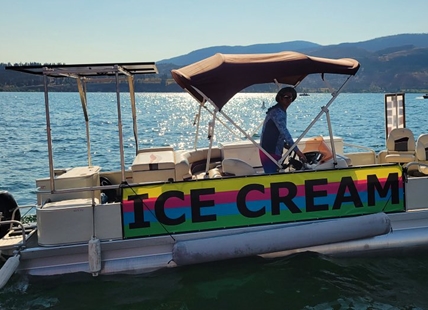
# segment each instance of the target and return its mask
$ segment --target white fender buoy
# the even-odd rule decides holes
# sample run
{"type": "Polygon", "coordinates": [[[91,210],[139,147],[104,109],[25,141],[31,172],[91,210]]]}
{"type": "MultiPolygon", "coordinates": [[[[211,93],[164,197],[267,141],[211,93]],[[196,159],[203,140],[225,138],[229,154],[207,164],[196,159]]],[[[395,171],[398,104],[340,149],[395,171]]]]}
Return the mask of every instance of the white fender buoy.
{"type": "Polygon", "coordinates": [[[17,254],[13,256],[7,259],[7,260],[0,270],[0,289],[4,287],[7,283],[10,278],[18,268],[20,260],[20,255],[17,254]]]}
{"type": "Polygon", "coordinates": [[[93,237],[88,243],[88,255],[89,269],[93,276],[98,276],[98,274],[101,270],[101,253],[100,240],[98,239],[93,237]]]}

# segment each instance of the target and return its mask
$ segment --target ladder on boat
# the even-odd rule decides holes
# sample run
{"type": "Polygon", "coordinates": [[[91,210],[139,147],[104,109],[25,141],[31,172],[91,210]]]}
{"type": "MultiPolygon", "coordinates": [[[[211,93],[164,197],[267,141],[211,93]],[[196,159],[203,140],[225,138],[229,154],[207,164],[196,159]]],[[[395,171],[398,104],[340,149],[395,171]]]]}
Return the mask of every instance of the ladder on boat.
{"type": "Polygon", "coordinates": [[[9,224],[12,226],[4,237],[0,239],[0,252],[3,254],[22,247],[25,247],[28,239],[36,232],[37,228],[35,224],[22,224],[21,222],[13,220],[8,221],[1,221],[0,225],[4,225],[9,224]]]}
{"type": "Polygon", "coordinates": [[[0,270],[0,289],[4,287],[12,275],[14,274],[18,267],[20,262],[20,250],[26,247],[27,240],[33,236],[37,230],[36,225],[23,224],[19,221],[13,220],[7,220],[5,221],[0,221],[0,225],[11,225],[8,231],[0,240],[0,252],[2,257],[5,261],[0,270]]]}

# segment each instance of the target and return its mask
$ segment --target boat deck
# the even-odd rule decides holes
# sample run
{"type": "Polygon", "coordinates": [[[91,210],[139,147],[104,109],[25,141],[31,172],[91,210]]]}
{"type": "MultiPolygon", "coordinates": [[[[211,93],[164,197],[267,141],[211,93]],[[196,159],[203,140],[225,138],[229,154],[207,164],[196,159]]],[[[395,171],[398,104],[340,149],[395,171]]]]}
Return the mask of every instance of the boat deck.
{"type": "Polygon", "coordinates": [[[0,239],[0,251],[4,254],[10,251],[20,247],[24,246],[29,239],[36,233],[37,229],[35,225],[24,225],[24,231],[19,227],[13,227],[4,237],[0,239]]]}

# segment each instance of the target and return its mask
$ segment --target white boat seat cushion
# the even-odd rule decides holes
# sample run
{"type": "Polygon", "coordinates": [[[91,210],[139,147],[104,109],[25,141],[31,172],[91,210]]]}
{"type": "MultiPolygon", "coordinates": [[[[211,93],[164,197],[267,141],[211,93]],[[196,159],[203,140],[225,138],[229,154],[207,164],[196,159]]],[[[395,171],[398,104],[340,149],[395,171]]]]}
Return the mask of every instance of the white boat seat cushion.
{"type": "Polygon", "coordinates": [[[222,167],[223,173],[230,174],[232,174],[236,176],[240,176],[251,175],[256,174],[256,171],[252,166],[245,162],[240,159],[234,158],[227,158],[222,161],[222,167]]]}
{"type": "Polygon", "coordinates": [[[428,175],[428,165],[419,165],[418,170],[421,174],[426,175],[428,175]]]}
{"type": "Polygon", "coordinates": [[[184,180],[188,179],[192,177],[190,167],[188,160],[189,155],[188,152],[184,152],[178,151],[176,152],[175,153],[175,180],[184,180]]]}
{"type": "Polygon", "coordinates": [[[385,161],[391,163],[406,163],[411,162],[416,160],[415,147],[415,141],[414,136],[411,130],[407,128],[396,128],[391,131],[386,143],[387,149],[387,153],[385,157],[385,161]]]}
{"type": "Polygon", "coordinates": [[[404,153],[400,152],[402,153],[390,153],[385,156],[385,161],[389,163],[407,163],[411,162],[415,160],[415,156],[414,153],[404,153]]]}
{"type": "Polygon", "coordinates": [[[428,134],[423,134],[419,136],[416,143],[416,157],[418,161],[427,161],[428,159],[428,134]]]}
{"type": "Polygon", "coordinates": [[[418,138],[416,142],[416,158],[419,164],[418,169],[419,172],[424,175],[428,175],[428,134],[423,134],[418,137],[418,138]]]}

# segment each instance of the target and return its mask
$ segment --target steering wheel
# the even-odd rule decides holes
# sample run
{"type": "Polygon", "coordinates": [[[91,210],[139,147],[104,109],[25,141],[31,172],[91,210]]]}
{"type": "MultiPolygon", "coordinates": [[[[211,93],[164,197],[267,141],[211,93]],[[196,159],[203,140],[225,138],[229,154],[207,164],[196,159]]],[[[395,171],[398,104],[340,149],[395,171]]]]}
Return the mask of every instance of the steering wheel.
{"type": "MultiPolygon", "coordinates": [[[[296,170],[302,170],[303,166],[304,166],[303,162],[298,159],[296,159],[297,155],[297,154],[293,148],[288,157],[288,162],[286,162],[287,157],[284,160],[281,164],[283,169],[286,169],[290,167],[290,166],[294,168],[296,170]]],[[[290,146],[288,144],[284,144],[284,149],[289,150],[290,146]]]]}
{"type": "Polygon", "coordinates": [[[306,158],[309,165],[318,164],[321,160],[323,156],[319,151],[314,151],[306,153],[305,154],[306,158]]]}

